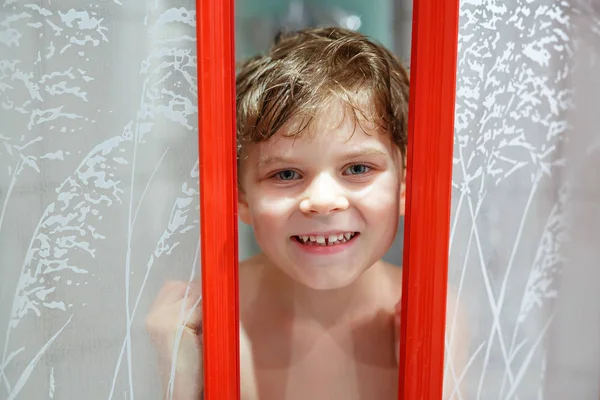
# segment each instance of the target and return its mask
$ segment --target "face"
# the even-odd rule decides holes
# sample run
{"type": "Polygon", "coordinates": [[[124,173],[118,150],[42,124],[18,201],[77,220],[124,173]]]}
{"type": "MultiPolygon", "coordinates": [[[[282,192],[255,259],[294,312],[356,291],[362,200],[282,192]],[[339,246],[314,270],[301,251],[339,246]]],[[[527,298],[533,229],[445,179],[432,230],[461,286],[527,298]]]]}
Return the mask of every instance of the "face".
{"type": "Polygon", "coordinates": [[[365,121],[355,125],[353,118],[345,115],[346,109],[340,104],[334,103],[312,122],[308,130],[298,137],[286,137],[287,129],[294,129],[293,124],[283,129],[265,142],[250,145],[245,148],[240,174],[240,196],[239,213],[244,222],[253,226],[256,239],[263,252],[273,264],[297,282],[314,289],[334,289],[349,285],[386,253],[395,237],[400,211],[403,170],[400,152],[387,135],[381,133],[365,121]]]}

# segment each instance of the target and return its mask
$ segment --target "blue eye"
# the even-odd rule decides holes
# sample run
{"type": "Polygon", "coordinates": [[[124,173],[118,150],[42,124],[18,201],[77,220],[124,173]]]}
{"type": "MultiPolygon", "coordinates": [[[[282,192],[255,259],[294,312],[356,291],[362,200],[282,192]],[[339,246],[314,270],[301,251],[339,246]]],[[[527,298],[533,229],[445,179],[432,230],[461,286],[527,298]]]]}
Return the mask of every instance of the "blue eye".
{"type": "Polygon", "coordinates": [[[294,180],[299,178],[299,174],[295,171],[291,170],[284,170],[277,173],[276,173],[274,177],[278,178],[279,180],[286,181],[294,180]]]}
{"type": "Polygon", "coordinates": [[[359,175],[364,174],[370,171],[369,167],[363,164],[354,164],[347,168],[345,172],[349,175],[359,175]]]}

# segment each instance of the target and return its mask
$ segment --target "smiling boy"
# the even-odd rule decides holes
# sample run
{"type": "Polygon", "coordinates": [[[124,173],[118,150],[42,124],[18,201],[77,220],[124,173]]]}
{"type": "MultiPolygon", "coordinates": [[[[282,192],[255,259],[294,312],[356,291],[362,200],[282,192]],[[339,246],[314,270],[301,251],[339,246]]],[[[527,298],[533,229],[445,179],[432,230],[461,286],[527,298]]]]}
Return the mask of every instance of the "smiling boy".
{"type": "MultiPolygon", "coordinates": [[[[397,352],[402,270],[381,260],[395,239],[400,215],[404,212],[404,165],[406,144],[409,82],[406,71],[389,51],[360,34],[338,28],[310,29],[278,37],[268,54],[256,57],[243,64],[237,78],[237,130],[239,153],[239,214],[242,221],[251,225],[262,253],[240,264],[241,378],[242,400],[365,399],[397,399],[398,387],[398,367],[397,352]]],[[[162,289],[146,322],[159,352],[162,371],[170,370],[175,332],[181,323],[177,317],[182,306],[193,311],[179,349],[173,393],[175,399],[198,399],[201,394],[201,315],[192,306],[200,295],[198,285],[185,297],[186,283],[169,283],[162,289]]],[[[463,364],[463,343],[453,343],[452,362],[458,371],[463,364]]],[[[454,337],[463,338],[460,317],[454,337]]],[[[452,384],[446,384],[448,396],[455,390],[452,384]]],[[[169,375],[163,372],[165,383],[169,375]]]]}

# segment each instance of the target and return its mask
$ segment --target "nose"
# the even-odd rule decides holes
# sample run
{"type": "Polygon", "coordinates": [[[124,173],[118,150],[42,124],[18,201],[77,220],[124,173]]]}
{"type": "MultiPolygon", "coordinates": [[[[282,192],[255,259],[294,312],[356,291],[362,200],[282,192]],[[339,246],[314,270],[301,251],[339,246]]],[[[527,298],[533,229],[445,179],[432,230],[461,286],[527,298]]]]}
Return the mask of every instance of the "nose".
{"type": "Polygon", "coordinates": [[[322,174],[317,176],[307,189],[305,193],[305,198],[301,201],[299,206],[301,211],[306,214],[317,214],[326,215],[335,212],[344,210],[349,207],[349,202],[344,190],[334,178],[327,174],[322,174]]]}

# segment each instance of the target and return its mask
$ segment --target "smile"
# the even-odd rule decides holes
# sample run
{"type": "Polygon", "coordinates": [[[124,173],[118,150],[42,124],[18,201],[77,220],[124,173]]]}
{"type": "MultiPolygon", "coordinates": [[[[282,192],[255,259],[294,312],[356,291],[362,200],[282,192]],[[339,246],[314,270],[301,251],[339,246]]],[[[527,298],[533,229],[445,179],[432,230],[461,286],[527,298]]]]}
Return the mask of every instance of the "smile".
{"type": "Polygon", "coordinates": [[[340,245],[348,242],[354,239],[358,234],[358,232],[345,232],[343,233],[332,234],[324,235],[300,235],[292,236],[292,239],[303,245],[310,246],[322,246],[320,247],[340,245]]]}

